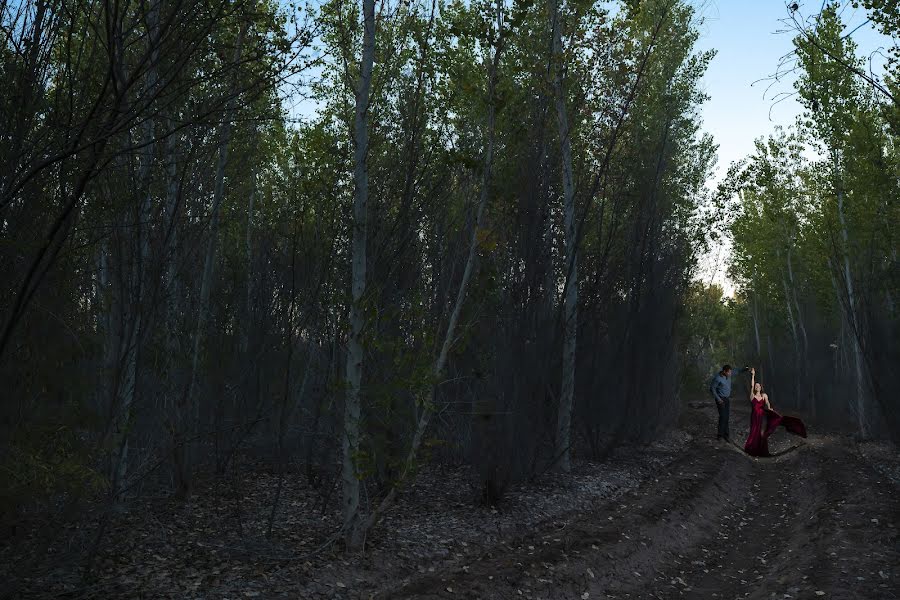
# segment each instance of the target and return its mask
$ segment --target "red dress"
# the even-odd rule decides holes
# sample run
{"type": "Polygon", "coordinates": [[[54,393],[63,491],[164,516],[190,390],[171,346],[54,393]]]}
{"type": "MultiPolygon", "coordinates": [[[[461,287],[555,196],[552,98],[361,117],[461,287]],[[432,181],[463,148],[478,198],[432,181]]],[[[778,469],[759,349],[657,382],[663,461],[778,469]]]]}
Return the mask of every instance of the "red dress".
{"type": "Polygon", "coordinates": [[[752,409],[751,416],[750,431],[744,448],[747,453],[753,456],[770,456],[767,440],[770,434],[780,425],[790,432],[805,438],[807,434],[804,423],[798,417],[784,416],[765,407],[765,400],[761,399],[751,398],[752,409]]]}

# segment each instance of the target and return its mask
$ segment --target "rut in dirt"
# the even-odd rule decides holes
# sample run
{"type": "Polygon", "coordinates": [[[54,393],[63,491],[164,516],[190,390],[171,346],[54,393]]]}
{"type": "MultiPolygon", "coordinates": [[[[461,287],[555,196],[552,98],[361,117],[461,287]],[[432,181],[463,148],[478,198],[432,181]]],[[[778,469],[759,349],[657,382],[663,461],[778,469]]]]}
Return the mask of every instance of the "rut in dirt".
{"type": "Polygon", "coordinates": [[[900,597],[900,538],[898,534],[900,511],[897,490],[858,457],[851,442],[840,437],[814,436],[800,448],[772,459],[753,459],[732,447],[704,440],[695,443],[661,475],[613,502],[572,518],[564,527],[531,532],[445,570],[411,580],[380,595],[384,598],[808,598],[858,598],[887,599],[900,597]]]}

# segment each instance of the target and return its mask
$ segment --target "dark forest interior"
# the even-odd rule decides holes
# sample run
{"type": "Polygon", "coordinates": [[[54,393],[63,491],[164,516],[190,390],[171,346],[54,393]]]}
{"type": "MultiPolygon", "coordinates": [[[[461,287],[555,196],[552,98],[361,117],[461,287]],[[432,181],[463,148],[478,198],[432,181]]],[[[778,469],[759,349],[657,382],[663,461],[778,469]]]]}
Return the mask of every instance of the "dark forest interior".
{"type": "MultiPolygon", "coordinates": [[[[646,531],[651,502],[623,517],[596,507],[627,488],[675,498],[665,511],[707,506],[691,481],[653,489],[692,469],[750,493],[757,478],[790,486],[788,472],[818,473],[795,499],[773,484],[755,492],[814,515],[855,497],[876,532],[834,548],[882,548],[885,565],[865,567],[866,598],[900,598],[894,485],[900,485],[900,401],[895,382],[900,361],[900,70],[898,47],[886,48],[886,73],[876,76],[841,20],[846,3],[788,4],[776,14],[794,39],[794,92],[804,111],[794,126],[757,139],[755,151],[714,182],[717,143],[702,127],[703,75],[715,53],[697,48],[703,17],[687,0],[359,0],[329,0],[307,5],[256,0],[0,0],[0,572],[2,597],[452,597],[454,587],[476,597],[608,597],[633,572],[651,572],[637,551],[594,546],[610,565],[587,562],[588,581],[541,594],[519,582],[504,590],[454,580],[446,561],[512,582],[492,545],[540,531],[563,512],[585,521],[567,541],[521,541],[551,563],[577,547],[590,554],[602,521],[646,531]],[[751,459],[714,445],[715,415],[708,385],[723,363],[753,366],[779,411],[803,416],[811,436],[775,459],[751,459]],[[482,518],[492,537],[459,535],[456,550],[429,555],[455,535],[436,526],[482,518]],[[722,246],[733,292],[700,276],[702,261],[722,246]],[[402,566],[381,560],[407,527],[423,553],[402,566]],[[323,588],[306,587],[333,567],[344,574],[323,588]],[[543,517],[516,516],[527,495],[543,517]],[[192,528],[193,559],[179,545],[192,528]]],[[[900,14],[894,1],[861,0],[869,25],[895,41],[900,37],[900,14]]],[[[672,571],[658,597],[709,597],[722,583],[672,571]]],[[[822,579],[792,597],[841,597],[842,580],[822,579]]],[[[658,529],[658,551],[687,555],[694,544],[658,529]]],[[[747,404],[750,376],[735,375],[733,404],[747,404]]],[[[748,413],[739,406],[732,418],[740,432],[748,413]]]]}

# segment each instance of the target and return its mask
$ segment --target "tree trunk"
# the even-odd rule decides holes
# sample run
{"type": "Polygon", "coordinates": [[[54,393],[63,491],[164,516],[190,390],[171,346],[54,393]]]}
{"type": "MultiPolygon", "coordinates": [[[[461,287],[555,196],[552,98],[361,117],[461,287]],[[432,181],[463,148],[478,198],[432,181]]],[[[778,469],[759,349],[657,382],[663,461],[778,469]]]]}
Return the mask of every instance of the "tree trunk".
{"type": "Polygon", "coordinates": [[[363,299],[366,289],[366,267],[368,183],[367,163],[368,143],[368,117],[375,50],[375,0],[363,0],[362,6],[364,27],[359,79],[355,91],[355,111],[353,135],[354,151],[354,182],[355,186],[351,250],[351,289],[352,297],[349,314],[350,331],[347,353],[342,452],[342,481],[343,531],[347,547],[355,549],[362,545],[365,532],[359,517],[359,479],[356,467],[356,459],[359,449],[359,438],[361,405],[360,392],[364,360],[363,333],[365,318],[363,299]]]}
{"type": "MultiPolygon", "coordinates": [[[[800,341],[802,342],[800,358],[800,377],[805,383],[808,379],[807,374],[809,367],[808,363],[809,349],[807,332],[797,295],[797,287],[794,276],[792,262],[792,249],[789,244],[787,251],[787,273],[790,290],[790,300],[793,304],[796,321],[800,334],[800,341]]],[[[806,401],[806,405],[811,412],[815,414],[815,397],[814,388],[802,389],[806,401]]],[[[800,383],[796,386],[800,391],[800,383]]]]}
{"type": "Polygon", "coordinates": [[[794,276],[792,264],[792,251],[790,246],[787,251],[787,271],[789,280],[791,295],[800,332],[803,346],[803,356],[805,360],[808,355],[808,338],[806,329],[796,292],[797,287],[794,276]]]}
{"type": "Polygon", "coordinates": [[[756,294],[754,293],[752,304],[752,314],[756,354],[755,359],[758,362],[761,358],[761,347],[759,329],[758,306],[758,300],[756,294]]]}
{"type": "MultiPolygon", "coordinates": [[[[125,346],[124,382],[121,387],[123,398],[117,409],[116,422],[117,448],[114,461],[114,471],[111,478],[113,497],[119,500],[126,479],[129,448],[129,420],[138,396],[140,351],[143,335],[145,305],[143,307],[146,278],[145,272],[149,258],[149,232],[152,166],[155,152],[155,119],[147,118],[144,123],[139,173],[137,179],[137,193],[139,198],[133,231],[129,305],[132,322],[129,328],[129,338],[125,346]]],[[[159,16],[160,0],[151,0],[146,16],[148,32],[148,53],[150,60],[143,87],[144,102],[150,104],[156,91],[158,77],[156,67],[158,60],[159,16]]]]}
{"type": "MultiPolygon", "coordinates": [[[[472,229],[466,262],[453,307],[443,338],[440,352],[434,364],[432,374],[437,383],[443,377],[452,346],[456,339],[456,332],[470,281],[475,271],[477,260],[478,238],[490,192],[495,141],[495,93],[498,67],[503,45],[503,30],[502,7],[498,0],[497,7],[497,19],[498,39],[492,60],[489,64],[488,94],[487,137],[485,147],[481,191],[472,229]]],[[[359,527],[357,543],[361,542],[362,536],[377,523],[382,514],[391,506],[396,498],[398,487],[409,475],[415,463],[416,457],[431,419],[434,413],[437,384],[429,387],[428,395],[422,403],[422,408],[410,446],[400,470],[398,480],[381,501],[359,527]]]]}
{"type": "Polygon", "coordinates": [[[771,397],[775,391],[774,381],[776,376],[776,370],[774,365],[772,349],[773,345],[771,337],[771,330],[767,334],[767,352],[766,352],[769,365],[769,369],[767,391],[771,397]]]}
{"type": "MultiPolygon", "coordinates": [[[[190,375],[179,417],[185,425],[180,432],[181,438],[175,450],[180,456],[180,460],[176,460],[179,470],[177,474],[179,491],[183,494],[189,493],[191,471],[193,458],[190,447],[195,444],[187,439],[196,436],[196,430],[199,425],[199,402],[195,397],[197,374],[203,339],[210,310],[209,300],[211,293],[218,242],[218,235],[221,207],[225,193],[225,169],[227,164],[232,131],[232,123],[237,104],[238,74],[235,75],[220,132],[216,174],[210,218],[208,240],[201,277],[200,293],[197,316],[197,326],[194,334],[190,375]]],[[[243,23],[237,39],[232,65],[236,70],[241,58],[243,42],[247,29],[247,23],[243,23]]]]}
{"type": "Polygon", "coordinates": [[[562,179],[564,196],[565,262],[566,267],[563,297],[563,345],[561,390],[558,411],[554,455],[557,460],[556,467],[563,471],[570,471],[571,423],[574,400],[576,360],[576,344],[578,317],[578,266],[574,183],[573,176],[570,134],[564,87],[564,52],[562,44],[562,26],[560,22],[559,0],[550,0],[550,15],[553,38],[552,62],[554,73],[554,91],[560,141],[562,179]]]}
{"type": "Polygon", "coordinates": [[[844,195],[843,190],[839,189],[837,194],[838,202],[838,214],[843,244],[843,273],[847,302],[847,308],[844,313],[847,318],[852,333],[856,388],[856,411],[860,438],[865,439],[869,437],[869,429],[866,411],[864,368],[860,338],[862,334],[857,319],[857,305],[849,258],[849,238],[844,209],[844,195]]]}
{"type": "MultiPolygon", "coordinates": [[[[165,333],[163,342],[165,348],[163,372],[165,378],[160,407],[164,420],[172,434],[168,443],[172,444],[172,450],[176,459],[176,473],[180,471],[177,463],[181,456],[179,434],[182,429],[182,416],[176,408],[178,404],[177,399],[181,384],[177,369],[182,352],[182,294],[179,270],[179,231],[178,218],[180,202],[180,188],[178,178],[178,162],[176,152],[178,144],[178,135],[171,132],[164,146],[164,162],[166,174],[166,193],[164,211],[165,232],[162,250],[165,315],[165,333]]],[[[165,125],[168,131],[172,132],[174,124],[170,118],[165,125]]]]}
{"type": "MultiPolygon", "coordinates": [[[[174,357],[175,343],[174,337],[178,328],[180,291],[178,273],[178,239],[179,229],[177,225],[180,199],[178,176],[178,166],[176,154],[177,140],[176,134],[170,134],[166,141],[164,158],[166,173],[165,226],[166,228],[163,247],[164,275],[166,306],[167,337],[168,361],[174,357]]],[[[170,119],[167,129],[172,130],[172,123],[170,119]]]]}
{"type": "MultiPolygon", "coordinates": [[[[251,165],[250,182],[251,187],[248,200],[247,217],[245,236],[245,258],[246,272],[245,293],[242,301],[239,352],[244,360],[251,360],[251,357],[247,355],[250,344],[250,335],[253,307],[252,301],[254,285],[253,274],[254,256],[252,244],[253,234],[253,220],[257,190],[257,175],[258,165],[255,159],[251,165]]],[[[255,153],[259,132],[254,128],[252,145],[255,153]]],[[[252,378],[252,372],[246,376],[252,378]]]]}
{"type": "Polygon", "coordinates": [[[795,372],[792,378],[794,382],[795,403],[799,404],[801,396],[800,387],[800,381],[802,378],[802,364],[800,344],[792,306],[789,287],[786,279],[782,278],[785,295],[785,303],[791,332],[791,336],[795,350],[795,372]]]}
{"type": "Polygon", "coordinates": [[[846,333],[848,318],[846,314],[846,308],[842,293],[837,281],[835,273],[840,271],[840,267],[829,257],[828,259],[829,273],[836,301],[841,314],[840,325],[840,330],[836,341],[837,351],[835,363],[838,370],[849,368],[849,361],[847,357],[847,350],[846,333]]]}

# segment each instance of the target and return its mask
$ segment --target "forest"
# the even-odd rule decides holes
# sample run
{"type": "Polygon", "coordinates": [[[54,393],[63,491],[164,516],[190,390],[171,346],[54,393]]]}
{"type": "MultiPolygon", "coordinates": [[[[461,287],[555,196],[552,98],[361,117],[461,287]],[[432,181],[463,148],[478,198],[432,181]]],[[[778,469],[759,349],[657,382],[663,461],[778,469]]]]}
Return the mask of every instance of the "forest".
{"type": "MultiPolygon", "coordinates": [[[[886,49],[885,74],[875,74],[841,19],[848,2],[789,4],[774,17],[789,25],[794,51],[779,68],[792,71],[802,114],[795,124],[757,139],[754,151],[716,182],[717,144],[702,123],[703,75],[716,52],[699,49],[703,12],[689,0],[323,0],[308,4],[262,0],[0,0],[0,551],[1,597],[281,597],[269,579],[291,580],[284,597],[441,597],[467,587],[429,574],[424,556],[399,569],[378,558],[406,523],[441,513],[442,501],[469,519],[513,514],[526,489],[568,494],[591,474],[621,463],[651,483],[688,421],[707,420],[692,436],[708,446],[716,425],[708,381],[724,363],[753,365],[779,409],[804,416],[812,434],[783,470],[831,457],[854,473],[876,446],[885,453],[879,464],[900,464],[900,400],[893,383],[900,360],[900,90],[898,45],[886,49]],[[724,243],[733,295],[701,277],[702,261],[724,243]],[[369,556],[368,570],[421,587],[402,593],[356,572],[369,556]],[[333,563],[346,574],[326,590],[304,586],[333,563]]],[[[872,569],[873,599],[898,591],[896,499],[878,504],[885,566],[872,569]]],[[[768,463],[707,463],[714,452],[684,441],[673,453],[729,477],[784,476],[768,463]]],[[[855,5],[885,37],[900,38],[900,12],[891,0],[863,0],[855,5]]],[[[834,488],[894,497],[882,485],[900,485],[900,465],[891,483],[833,481],[834,488]]],[[[540,597],[582,597],[594,588],[573,588],[540,597]]],[[[508,597],[502,591],[473,588],[470,597],[508,597]]],[[[657,550],[666,553],[672,533],[658,532],[657,550]]],[[[467,561],[461,547],[441,559],[467,561]]]]}

